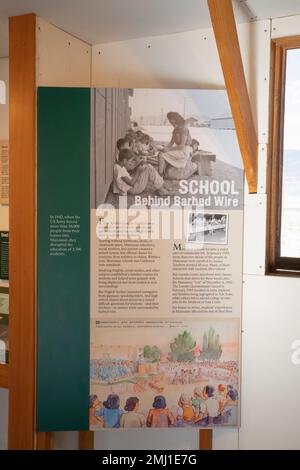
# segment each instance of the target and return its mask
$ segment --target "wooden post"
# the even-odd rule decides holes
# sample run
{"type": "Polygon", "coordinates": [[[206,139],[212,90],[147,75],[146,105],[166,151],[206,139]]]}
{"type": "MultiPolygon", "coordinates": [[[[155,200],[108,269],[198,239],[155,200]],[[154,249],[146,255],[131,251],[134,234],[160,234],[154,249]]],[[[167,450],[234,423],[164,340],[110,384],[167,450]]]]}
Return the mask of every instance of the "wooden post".
{"type": "Polygon", "coordinates": [[[94,432],[92,431],[83,431],[79,432],[79,450],[94,450],[94,432]]]}
{"type": "Polygon", "coordinates": [[[208,0],[208,4],[218,50],[233,117],[234,119],[240,148],[243,160],[247,180],[250,193],[257,193],[257,167],[258,141],[253,119],[251,106],[245,78],[241,54],[232,4],[232,0],[208,0]]]}
{"type": "Polygon", "coordinates": [[[36,182],[35,178],[36,110],[36,16],[31,14],[9,18],[9,133],[10,151],[9,176],[10,182],[9,201],[10,243],[9,276],[10,280],[9,351],[9,436],[8,443],[9,449],[35,449],[35,330],[36,302],[35,279],[36,250],[35,243],[35,214],[36,182]]]}
{"type": "Polygon", "coordinates": [[[9,376],[9,365],[7,364],[0,364],[0,388],[8,388],[9,376]]]}
{"type": "Polygon", "coordinates": [[[213,450],[213,430],[211,429],[201,429],[199,432],[199,449],[202,450],[213,450]]]}

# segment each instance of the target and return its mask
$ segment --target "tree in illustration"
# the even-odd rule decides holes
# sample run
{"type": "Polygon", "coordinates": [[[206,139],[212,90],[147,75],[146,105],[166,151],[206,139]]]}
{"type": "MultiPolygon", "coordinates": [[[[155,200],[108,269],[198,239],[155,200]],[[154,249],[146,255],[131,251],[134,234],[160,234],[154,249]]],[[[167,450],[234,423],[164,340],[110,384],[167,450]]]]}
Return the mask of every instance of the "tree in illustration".
{"type": "Polygon", "coordinates": [[[143,355],[144,359],[150,362],[159,362],[162,354],[161,350],[156,346],[145,345],[143,351],[143,355]]]}
{"type": "Polygon", "coordinates": [[[210,327],[208,333],[204,332],[203,338],[202,351],[200,355],[200,359],[205,360],[219,360],[222,354],[222,348],[220,342],[220,335],[215,333],[215,329],[212,327],[210,327]]]}
{"type": "Polygon", "coordinates": [[[194,350],[196,346],[196,342],[188,331],[184,331],[183,333],[179,333],[178,335],[170,345],[171,352],[170,353],[170,359],[173,361],[183,362],[187,361],[191,362],[195,360],[195,355],[194,350]]]}
{"type": "Polygon", "coordinates": [[[206,331],[203,336],[203,342],[202,349],[205,350],[208,348],[208,341],[206,331]]]}

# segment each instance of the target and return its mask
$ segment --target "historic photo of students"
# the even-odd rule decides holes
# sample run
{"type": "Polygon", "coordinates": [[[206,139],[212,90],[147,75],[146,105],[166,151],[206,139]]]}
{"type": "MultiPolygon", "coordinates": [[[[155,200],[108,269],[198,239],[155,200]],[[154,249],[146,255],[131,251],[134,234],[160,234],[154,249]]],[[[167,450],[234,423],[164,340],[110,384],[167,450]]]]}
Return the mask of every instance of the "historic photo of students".
{"type": "Polygon", "coordinates": [[[227,244],[228,236],[228,214],[206,213],[200,213],[191,212],[189,215],[189,219],[188,242],[193,242],[207,244],[227,244]]]}
{"type": "Polygon", "coordinates": [[[222,90],[174,90],[152,89],[94,89],[92,95],[94,113],[91,158],[91,207],[96,208],[104,202],[118,209],[126,198],[126,208],[135,205],[153,206],[171,206],[202,205],[209,209],[221,208],[230,209],[238,209],[242,208],[243,190],[243,175],[242,164],[233,121],[226,93],[222,90]]]}

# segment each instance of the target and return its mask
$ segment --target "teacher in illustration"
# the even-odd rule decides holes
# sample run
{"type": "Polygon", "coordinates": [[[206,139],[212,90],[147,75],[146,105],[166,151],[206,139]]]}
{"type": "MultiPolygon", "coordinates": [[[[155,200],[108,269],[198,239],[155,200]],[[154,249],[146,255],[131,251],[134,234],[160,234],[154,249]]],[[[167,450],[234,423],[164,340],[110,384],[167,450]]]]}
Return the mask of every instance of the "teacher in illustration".
{"type": "Polygon", "coordinates": [[[167,117],[170,123],[174,128],[170,143],[161,150],[158,157],[158,170],[159,174],[167,179],[172,179],[177,180],[183,178],[187,178],[197,171],[197,165],[191,161],[191,147],[192,141],[187,122],[178,112],[168,112],[167,117]]]}

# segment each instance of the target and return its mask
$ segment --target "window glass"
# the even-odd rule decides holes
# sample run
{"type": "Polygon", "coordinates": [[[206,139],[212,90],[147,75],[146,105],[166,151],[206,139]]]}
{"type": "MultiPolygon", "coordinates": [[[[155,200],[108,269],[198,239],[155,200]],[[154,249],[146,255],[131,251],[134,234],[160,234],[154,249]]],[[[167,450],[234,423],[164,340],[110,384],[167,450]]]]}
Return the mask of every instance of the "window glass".
{"type": "Polygon", "coordinates": [[[285,93],[284,116],[283,153],[282,197],[281,226],[280,256],[285,257],[300,258],[300,49],[289,49],[286,53],[286,70],[285,93]]]}

